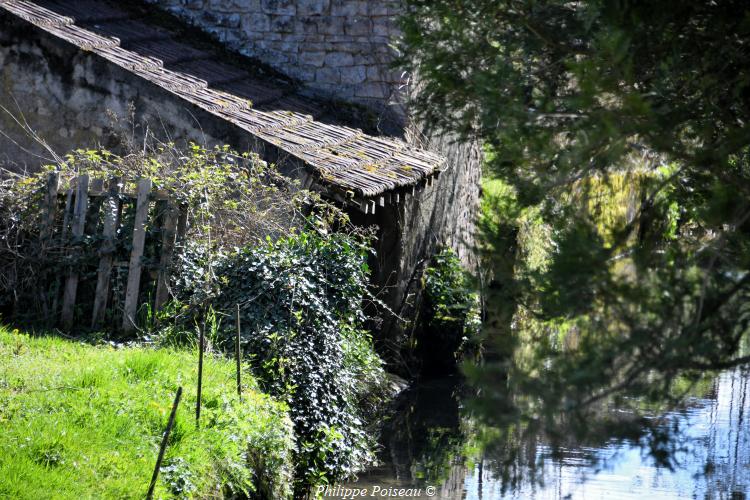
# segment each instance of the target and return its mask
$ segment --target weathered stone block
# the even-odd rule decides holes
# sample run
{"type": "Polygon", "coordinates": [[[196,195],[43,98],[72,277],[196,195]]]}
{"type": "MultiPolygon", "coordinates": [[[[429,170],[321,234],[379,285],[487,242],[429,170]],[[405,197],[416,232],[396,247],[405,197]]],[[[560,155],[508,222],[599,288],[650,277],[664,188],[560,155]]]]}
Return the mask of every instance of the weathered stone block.
{"type": "Polygon", "coordinates": [[[326,55],[325,60],[325,65],[331,67],[338,67],[349,66],[353,65],[354,61],[353,57],[351,54],[343,52],[331,52],[326,55]]]}
{"type": "Polygon", "coordinates": [[[370,66],[366,68],[366,77],[368,81],[373,82],[377,82],[382,80],[382,69],[378,66],[370,66]]]}
{"type": "Polygon", "coordinates": [[[345,84],[359,84],[363,82],[367,79],[367,72],[365,66],[352,66],[352,67],[341,68],[341,82],[345,84]]]}
{"type": "Polygon", "coordinates": [[[362,60],[369,60],[369,58],[360,54],[368,53],[368,45],[363,44],[355,42],[337,42],[329,44],[333,51],[340,52],[345,52],[353,54],[355,59],[354,64],[361,64],[362,60]]]}
{"type": "MultiPolygon", "coordinates": [[[[311,82],[315,80],[316,72],[316,66],[300,65],[292,69],[289,76],[291,76],[305,82],[311,82]]],[[[303,63],[300,61],[301,65],[303,63]]]]}
{"type": "Polygon", "coordinates": [[[261,7],[263,11],[268,14],[283,15],[296,15],[296,0],[261,0],[261,7]]]}
{"type": "Polygon", "coordinates": [[[378,1],[373,1],[368,3],[368,14],[371,16],[395,16],[401,14],[403,11],[403,7],[400,2],[382,0],[378,1]]]}
{"type": "Polygon", "coordinates": [[[317,29],[318,33],[325,34],[332,34],[330,35],[342,34],[344,31],[344,19],[339,17],[331,17],[325,16],[320,18],[320,20],[317,24],[317,29]]]}
{"type": "Polygon", "coordinates": [[[379,36],[388,37],[390,33],[390,28],[389,23],[380,20],[373,22],[373,27],[372,34],[379,36]]]}
{"type": "Polygon", "coordinates": [[[368,12],[367,3],[369,2],[357,0],[334,0],[331,6],[331,15],[334,16],[351,17],[360,15],[365,16],[368,12]]]}
{"type": "Polygon", "coordinates": [[[303,50],[309,52],[325,52],[330,49],[330,44],[323,43],[323,38],[318,36],[314,36],[306,35],[303,41],[304,43],[303,50]]]}
{"type": "Polygon", "coordinates": [[[345,24],[345,32],[347,35],[358,36],[366,36],[372,34],[373,29],[372,22],[369,18],[365,17],[355,17],[347,20],[345,24]]]}
{"type": "Polygon", "coordinates": [[[297,15],[320,15],[327,14],[330,10],[330,0],[297,0],[297,15]]]}
{"type": "Polygon", "coordinates": [[[318,18],[312,17],[297,17],[295,25],[295,33],[313,34],[317,34],[317,24],[318,18]]]}
{"type": "Polygon", "coordinates": [[[323,67],[326,57],[326,53],[321,51],[321,52],[314,51],[316,52],[301,52],[299,55],[299,59],[300,63],[311,66],[316,67],[323,67]]]}
{"type": "Polygon", "coordinates": [[[368,82],[369,83],[364,83],[355,89],[355,96],[359,97],[374,98],[383,99],[381,98],[386,98],[389,93],[388,87],[384,84],[380,83],[368,82]]]}
{"type": "Polygon", "coordinates": [[[326,34],[324,39],[328,42],[355,42],[357,38],[347,35],[343,35],[343,29],[341,34],[326,34]]]}
{"type": "Polygon", "coordinates": [[[337,68],[322,67],[324,68],[317,69],[316,72],[315,81],[321,83],[336,84],[340,83],[340,70],[337,68]]]}
{"type": "Polygon", "coordinates": [[[218,26],[229,28],[238,28],[241,22],[241,18],[239,14],[235,13],[229,14],[222,14],[216,16],[216,21],[218,26]]]}
{"type": "Polygon", "coordinates": [[[270,30],[274,33],[280,34],[285,33],[294,33],[294,16],[279,15],[281,16],[271,16],[270,23],[270,30]]]}
{"type": "Polygon", "coordinates": [[[259,14],[247,14],[242,16],[241,25],[242,30],[247,34],[255,34],[270,31],[270,20],[267,16],[259,14]]]}

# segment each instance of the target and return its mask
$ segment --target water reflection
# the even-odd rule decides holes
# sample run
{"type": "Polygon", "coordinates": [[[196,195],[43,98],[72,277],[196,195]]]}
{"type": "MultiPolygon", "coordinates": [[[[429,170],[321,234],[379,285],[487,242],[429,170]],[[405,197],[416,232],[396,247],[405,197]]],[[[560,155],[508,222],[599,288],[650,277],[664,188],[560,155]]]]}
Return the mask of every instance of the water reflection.
{"type": "MultiPolygon", "coordinates": [[[[750,428],[747,421],[750,402],[747,395],[750,372],[746,369],[735,369],[722,374],[702,389],[703,393],[688,397],[683,406],[664,415],[648,417],[664,429],[680,429],[674,469],[659,467],[639,443],[612,440],[596,445],[569,445],[554,451],[538,436],[520,446],[535,458],[537,479],[532,481],[528,464],[514,464],[529,471],[526,479],[510,487],[500,479],[507,464],[504,457],[486,448],[481,451],[476,445],[476,429],[461,406],[466,395],[456,379],[433,381],[416,386],[403,395],[393,416],[385,425],[383,436],[382,465],[361,476],[357,485],[364,486],[406,487],[434,485],[438,495],[430,497],[426,493],[415,498],[433,498],[479,500],[512,499],[613,499],[628,498],[651,499],[694,498],[743,500],[750,491],[750,428]]],[[[610,408],[615,416],[619,409],[610,408]]]]}

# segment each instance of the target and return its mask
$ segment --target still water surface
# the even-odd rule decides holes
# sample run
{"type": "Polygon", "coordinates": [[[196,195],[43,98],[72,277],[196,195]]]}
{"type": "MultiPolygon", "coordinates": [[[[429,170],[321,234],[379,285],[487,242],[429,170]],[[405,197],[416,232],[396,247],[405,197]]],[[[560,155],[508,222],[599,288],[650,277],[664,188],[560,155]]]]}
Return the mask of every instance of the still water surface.
{"type": "MultiPolygon", "coordinates": [[[[360,476],[357,487],[420,487],[423,495],[412,498],[464,499],[468,500],[545,499],[721,499],[742,500],[750,497],[750,399],[747,394],[750,369],[735,369],[717,376],[703,393],[689,398],[681,408],[662,416],[660,426],[679,424],[681,450],[675,455],[677,464],[674,470],[656,466],[653,460],[636,442],[609,442],[597,447],[567,447],[555,458],[547,458],[540,468],[544,481],[525,481],[511,488],[504,488],[497,474],[496,458],[481,455],[472,465],[467,465],[461,452],[469,438],[460,430],[462,399],[455,380],[432,381],[417,385],[402,395],[398,409],[385,427],[382,440],[381,465],[360,476]],[[436,495],[427,496],[426,486],[435,486],[436,495]],[[598,464],[593,466],[588,457],[598,458],[598,464]]],[[[536,457],[548,456],[550,450],[540,441],[523,444],[536,457]]]]}

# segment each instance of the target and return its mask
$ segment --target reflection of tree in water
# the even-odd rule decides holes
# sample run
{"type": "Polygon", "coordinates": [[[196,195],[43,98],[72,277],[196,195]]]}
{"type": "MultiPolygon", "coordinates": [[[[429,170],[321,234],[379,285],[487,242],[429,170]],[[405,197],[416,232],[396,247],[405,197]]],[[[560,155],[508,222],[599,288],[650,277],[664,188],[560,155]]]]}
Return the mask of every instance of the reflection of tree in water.
{"type": "Polygon", "coordinates": [[[462,423],[461,402],[465,391],[458,376],[420,382],[406,391],[397,400],[394,414],[385,424],[382,432],[383,440],[381,460],[387,464],[388,472],[398,480],[436,485],[442,485],[443,496],[462,492],[465,473],[463,449],[470,440],[462,423]]]}
{"type": "Polygon", "coordinates": [[[602,406],[598,419],[603,421],[609,413],[615,433],[590,433],[582,440],[571,438],[554,442],[543,433],[532,434],[505,429],[490,437],[484,450],[483,471],[476,471],[471,488],[482,489],[482,481],[492,483],[494,494],[507,494],[522,498],[532,495],[542,498],[564,498],[569,489],[575,491],[576,497],[611,492],[675,495],[711,499],[743,499],[750,488],[750,430],[746,422],[750,404],[747,395],[750,372],[746,369],[736,369],[697,385],[683,405],[665,413],[660,407],[645,411],[641,430],[628,437],[619,430],[620,413],[615,405],[602,406]],[[658,455],[643,453],[642,446],[659,442],[664,450],[669,450],[669,467],[665,466],[658,455]]]}
{"type": "MultiPolygon", "coordinates": [[[[476,390],[465,387],[457,377],[423,382],[402,393],[393,415],[384,425],[381,459],[385,464],[372,479],[379,483],[386,480],[401,484],[426,484],[440,487],[441,498],[462,498],[495,499],[506,495],[517,498],[563,498],[571,490],[576,492],[574,498],[604,492],[633,490],[648,495],[657,492],[713,499],[741,499],[750,486],[750,430],[746,422],[750,404],[747,394],[750,371],[737,369],[715,378],[709,376],[694,385],[683,404],[669,410],[659,405],[642,402],[642,414],[619,408],[613,401],[599,402],[591,420],[592,428],[582,436],[570,434],[551,435],[508,416],[507,427],[485,425],[476,410],[476,390]],[[658,443],[673,467],[673,472],[649,452],[648,445],[658,443]]],[[[559,429],[564,429],[569,416],[561,413],[557,416],[559,429]]],[[[500,415],[494,414],[494,425],[500,415]]]]}
{"type": "Polygon", "coordinates": [[[714,381],[710,405],[702,410],[706,415],[709,430],[696,446],[697,460],[701,460],[704,465],[701,484],[696,484],[696,495],[702,489],[707,493],[705,498],[743,498],[750,489],[750,434],[746,420],[750,405],[747,397],[748,383],[750,379],[750,367],[743,367],[723,374],[714,381]],[[733,496],[728,497],[727,491],[733,496]]]}

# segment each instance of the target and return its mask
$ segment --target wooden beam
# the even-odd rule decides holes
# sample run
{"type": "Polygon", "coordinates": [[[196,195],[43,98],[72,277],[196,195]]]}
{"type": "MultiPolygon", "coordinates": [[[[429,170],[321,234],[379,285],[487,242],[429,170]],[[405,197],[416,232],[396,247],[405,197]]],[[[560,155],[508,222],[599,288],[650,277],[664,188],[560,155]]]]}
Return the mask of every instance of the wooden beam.
{"type": "Polygon", "coordinates": [[[145,224],[148,215],[149,205],[149,199],[152,183],[150,179],[142,178],[138,183],[136,210],[134,221],[133,237],[124,307],[122,329],[126,332],[131,332],[135,330],[142,264],[146,233],[145,224]]]}
{"type": "Polygon", "coordinates": [[[157,286],[155,300],[155,310],[159,310],[169,299],[169,274],[177,230],[179,211],[172,201],[164,201],[165,211],[162,218],[162,224],[161,228],[162,232],[161,251],[159,269],[157,279],[157,286]]]}
{"type": "Polygon", "coordinates": [[[92,328],[96,328],[101,325],[107,305],[111,275],[113,256],[115,248],[115,238],[117,227],[119,223],[120,207],[119,192],[121,188],[119,178],[112,178],[109,183],[108,196],[104,203],[104,218],[102,234],[103,239],[100,251],[100,258],[98,267],[97,280],[92,318],[92,328]]]}
{"type": "MultiPolygon", "coordinates": [[[[72,225],[72,235],[74,244],[80,244],[80,240],[84,234],[88,201],[88,187],[89,179],[88,175],[78,176],[76,189],[75,202],[72,225]]],[[[62,327],[67,330],[71,328],[73,324],[75,303],[79,276],[76,259],[79,253],[74,248],[73,257],[73,266],[70,271],[64,287],[61,317],[62,327]]]]}
{"type": "Polygon", "coordinates": [[[56,216],[59,186],[59,172],[50,172],[47,177],[44,204],[45,213],[43,214],[42,225],[40,232],[40,237],[43,251],[52,235],[56,216]]]}

